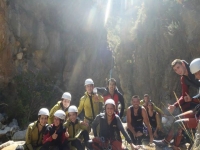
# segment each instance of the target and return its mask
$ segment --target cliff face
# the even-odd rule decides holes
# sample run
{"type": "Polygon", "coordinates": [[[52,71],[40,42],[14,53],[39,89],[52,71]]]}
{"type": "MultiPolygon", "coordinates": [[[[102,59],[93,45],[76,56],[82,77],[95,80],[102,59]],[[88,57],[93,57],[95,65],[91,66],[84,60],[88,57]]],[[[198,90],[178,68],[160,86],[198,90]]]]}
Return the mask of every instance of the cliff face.
{"type": "MultiPolygon", "coordinates": [[[[86,1],[82,0],[63,0],[59,1],[53,0],[6,0],[0,2],[0,93],[0,101],[9,105],[2,108],[10,107],[21,110],[17,117],[22,115],[28,111],[28,119],[33,115],[37,113],[39,107],[44,106],[51,107],[60,97],[64,91],[72,92],[73,98],[72,104],[78,104],[79,99],[84,91],[84,80],[89,77],[93,78],[96,86],[105,86],[105,80],[108,76],[113,64],[112,54],[114,57],[114,66],[112,76],[118,79],[118,87],[124,94],[127,107],[130,103],[131,95],[137,94],[141,96],[146,93],[150,95],[152,100],[159,106],[163,107],[168,103],[173,103],[175,99],[173,92],[174,90],[178,97],[180,94],[180,85],[179,76],[174,73],[170,65],[173,60],[177,58],[184,59],[189,62],[193,59],[200,56],[200,46],[199,42],[200,38],[200,5],[198,0],[184,1],[137,0],[123,1],[113,1],[110,17],[105,25],[106,6],[107,2],[90,0],[86,1]]],[[[16,117],[11,108],[11,114],[16,117]]],[[[192,88],[192,93],[197,92],[192,88]]]]}
{"type": "MultiPolygon", "coordinates": [[[[200,5],[198,1],[171,1],[147,0],[143,1],[132,1],[118,24],[120,27],[120,31],[118,34],[114,33],[108,38],[110,43],[117,37],[120,39],[118,46],[113,48],[115,52],[116,63],[116,67],[120,80],[121,86],[123,90],[128,104],[130,104],[131,96],[137,94],[143,98],[144,93],[148,93],[156,104],[161,107],[167,106],[168,103],[174,103],[176,100],[173,91],[177,94],[178,98],[181,94],[180,85],[180,77],[176,75],[171,67],[171,63],[175,58],[183,59],[190,62],[195,58],[200,57],[199,41],[200,39],[199,29],[200,23],[200,16],[198,15],[200,10],[200,5]]],[[[196,94],[196,90],[191,87],[191,95],[196,94]]]]}
{"type": "MultiPolygon", "coordinates": [[[[0,72],[1,102],[4,102],[10,106],[14,107],[14,103],[20,104],[19,108],[23,109],[23,105],[27,110],[32,109],[29,116],[36,114],[41,105],[50,107],[56,103],[59,99],[64,91],[69,91],[73,95],[72,100],[72,104],[78,104],[80,98],[84,92],[84,83],[85,79],[90,77],[95,81],[95,85],[104,86],[104,81],[108,74],[111,67],[111,60],[112,56],[111,52],[107,47],[107,34],[104,25],[104,20],[103,15],[93,1],[73,0],[65,0],[61,1],[51,0],[36,1],[28,0],[9,0],[0,2],[1,9],[0,16],[0,21],[1,25],[0,30],[0,72]]],[[[22,115],[24,111],[20,114],[22,115]]]]}

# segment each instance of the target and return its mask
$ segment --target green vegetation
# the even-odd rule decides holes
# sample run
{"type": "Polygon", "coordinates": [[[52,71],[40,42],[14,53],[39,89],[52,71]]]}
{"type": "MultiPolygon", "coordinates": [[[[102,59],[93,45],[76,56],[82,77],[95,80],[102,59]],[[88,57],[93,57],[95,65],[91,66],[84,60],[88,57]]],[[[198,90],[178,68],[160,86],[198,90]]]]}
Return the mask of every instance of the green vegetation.
{"type": "Polygon", "coordinates": [[[48,75],[41,74],[37,74],[37,75],[30,72],[26,72],[28,73],[23,73],[19,75],[14,77],[12,82],[13,90],[13,91],[6,94],[12,94],[9,96],[7,96],[7,101],[8,107],[7,112],[9,117],[13,118],[14,117],[18,120],[21,126],[25,126],[31,121],[36,120],[38,111],[41,107],[47,107],[51,106],[57,101],[61,94],[58,91],[55,87],[55,81],[48,75]]]}

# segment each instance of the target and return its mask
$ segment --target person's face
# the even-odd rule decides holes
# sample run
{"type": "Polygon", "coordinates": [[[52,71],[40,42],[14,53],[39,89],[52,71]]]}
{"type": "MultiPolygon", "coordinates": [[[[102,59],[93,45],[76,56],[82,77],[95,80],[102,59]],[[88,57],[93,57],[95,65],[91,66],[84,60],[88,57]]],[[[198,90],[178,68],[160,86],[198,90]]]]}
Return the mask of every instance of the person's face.
{"type": "Polygon", "coordinates": [[[134,108],[138,108],[140,104],[140,102],[138,98],[133,98],[132,100],[132,104],[134,108]]]}
{"type": "Polygon", "coordinates": [[[200,71],[199,71],[194,74],[196,79],[200,80],[200,71]]]}
{"type": "Polygon", "coordinates": [[[173,69],[175,72],[176,73],[179,75],[184,75],[186,71],[185,65],[183,63],[181,64],[176,64],[173,68],[173,69]]]}
{"type": "Polygon", "coordinates": [[[63,98],[62,103],[65,108],[68,108],[70,104],[70,100],[66,99],[64,99],[63,98]]]}
{"type": "Polygon", "coordinates": [[[48,116],[45,115],[41,115],[38,119],[40,124],[43,126],[45,126],[47,124],[48,116]]]}
{"type": "Polygon", "coordinates": [[[94,88],[93,84],[88,84],[90,85],[86,85],[85,87],[88,94],[91,94],[93,90],[93,86],[94,88]]]}
{"type": "Polygon", "coordinates": [[[55,126],[59,126],[60,124],[61,123],[59,118],[54,116],[54,121],[53,121],[55,126]]]}
{"type": "Polygon", "coordinates": [[[106,113],[108,116],[112,116],[114,113],[115,109],[114,105],[110,104],[107,104],[106,107],[106,113]]]}
{"type": "Polygon", "coordinates": [[[144,98],[145,103],[148,103],[149,102],[149,98],[150,97],[146,96],[144,98]]]}
{"type": "Polygon", "coordinates": [[[114,92],[114,91],[116,87],[115,83],[111,81],[109,81],[109,85],[108,86],[109,92],[114,92]]]}
{"type": "Polygon", "coordinates": [[[150,102],[148,105],[148,109],[151,110],[153,109],[153,106],[150,102]]]}
{"type": "Polygon", "coordinates": [[[68,113],[68,114],[70,121],[75,122],[77,118],[77,113],[73,112],[72,112],[68,113]]]}

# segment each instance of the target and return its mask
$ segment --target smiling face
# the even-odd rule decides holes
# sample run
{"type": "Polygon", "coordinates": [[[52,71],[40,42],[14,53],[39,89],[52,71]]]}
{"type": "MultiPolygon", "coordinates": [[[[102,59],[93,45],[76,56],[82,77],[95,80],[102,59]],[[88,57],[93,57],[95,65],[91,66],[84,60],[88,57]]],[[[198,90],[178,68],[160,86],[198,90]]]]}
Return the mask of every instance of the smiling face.
{"type": "Polygon", "coordinates": [[[108,116],[112,116],[113,115],[115,110],[115,106],[112,104],[107,104],[105,109],[106,113],[108,116]]]}
{"type": "Polygon", "coordinates": [[[77,117],[77,113],[75,112],[70,112],[69,114],[68,112],[69,120],[74,123],[76,121],[77,117]]]}
{"type": "Polygon", "coordinates": [[[200,80],[200,71],[199,71],[194,74],[196,79],[200,80]]]}
{"type": "Polygon", "coordinates": [[[153,110],[153,104],[149,102],[148,104],[148,108],[149,110],[153,110]]]}
{"type": "Polygon", "coordinates": [[[183,62],[182,64],[177,63],[173,68],[174,71],[179,75],[184,75],[186,72],[186,68],[183,62]]]}
{"type": "Polygon", "coordinates": [[[47,124],[48,116],[44,115],[40,115],[38,119],[40,124],[40,125],[45,126],[47,124]]]}
{"type": "Polygon", "coordinates": [[[109,81],[108,87],[109,91],[109,92],[114,93],[114,91],[116,88],[116,83],[112,81],[109,81]]]}
{"type": "Polygon", "coordinates": [[[61,121],[60,118],[54,116],[54,121],[53,122],[56,127],[60,125],[61,121]]]}
{"type": "Polygon", "coordinates": [[[132,98],[132,102],[133,108],[137,109],[138,107],[139,109],[140,102],[141,101],[137,98],[132,98]]]}
{"type": "Polygon", "coordinates": [[[88,84],[90,85],[86,85],[85,87],[88,94],[91,94],[93,90],[94,86],[93,84],[88,84]]]}
{"type": "Polygon", "coordinates": [[[66,108],[68,108],[70,104],[71,101],[67,99],[63,99],[62,102],[63,106],[66,108]]]}

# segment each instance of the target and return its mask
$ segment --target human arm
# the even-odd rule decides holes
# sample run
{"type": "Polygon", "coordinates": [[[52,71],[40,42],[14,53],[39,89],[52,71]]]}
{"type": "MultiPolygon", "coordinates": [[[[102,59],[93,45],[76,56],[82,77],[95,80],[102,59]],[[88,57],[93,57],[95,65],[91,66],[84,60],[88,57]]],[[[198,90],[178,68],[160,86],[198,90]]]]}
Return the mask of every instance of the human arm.
{"type": "Polygon", "coordinates": [[[181,83],[182,95],[181,96],[178,100],[178,101],[173,104],[175,107],[179,107],[180,104],[180,106],[185,103],[184,96],[186,96],[186,93],[189,93],[189,86],[185,84],[185,77],[183,76],[181,76],[181,83]]]}
{"type": "Polygon", "coordinates": [[[150,125],[150,124],[146,110],[143,106],[142,109],[142,114],[143,120],[148,130],[148,131],[150,138],[150,143],[154,142],[153,141],[153,138],[152,129],[150,125]]]}
{"type": "Polygon", "coordinates": [[[84,108],[84,98],[83,96],[80,100],[78,108],[78,115],[81,113],[84,108]]]}
{"type": "Polygon", "coordinates": [[[154,110],[162,115],[164,115],[164,112],[153,103],[153,108],[154,110]]]}
{"type": "MultiPolygon", "coordinates": [[[[51,135],[50,130],[52,130],[51,126],[49,125],[48,125],[43,136],[42,143],[43,144],[45,144],[47,142],[51,142],[53,140],[52,133],[51,135]]],[[[55,131],[54,132],[55,134],[55,131]]]]}
{"type": "Polygon", "coordinates": [[[100,115],[97,115],[93,122],[92,121],[92,126],[94,137],[97,137],[97,127],[100,123],[100,115]]]}
{"type": "Polygon", "coordinates": [[[133,126],[131,124],[131,111],[130,106],[127,110],[127,126],[128,128],[132,133],[135,138],[136,134],[136,133],[133,126]]]}
{"type": "Polygon", "coordinates": [[[159,130],[161,130],[161,122],[159,114],[156,112],[156,122],[157,124],[156,131],[159,130]]]}
{"type": "Polygon", "coordinates": [[[97,93],[101,95],[104,95],[107,91],[108,90],[104,87],[94,87],[97,89],[97,93]]]}
{"type": "Polygon", "coordinates": [[[139,149],[140,146],[137,146],[133,144],[131,139],[127,132],[126,131],[123,126],[120,118],[116,116],[117,120],[117,126],[118,128],[121,132],[122,133],[126,140],[130,145],[132,150],[139,149]]]}
{"type": "Polygon", "coordinates": [[[25,139],[26,145],[28,148],[28,150],[33,150],[33,148],[31,143],[32,139],[31,141],[31,135],[32,133],[30,125],[29,124],[27,131],[26,130],[26,135],[25,139]]]}

